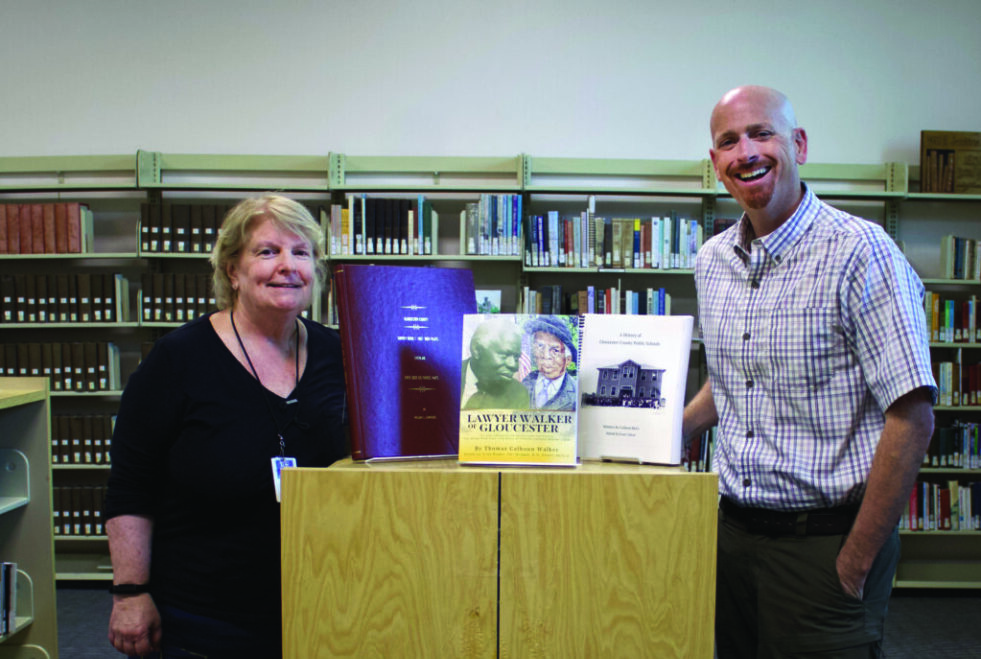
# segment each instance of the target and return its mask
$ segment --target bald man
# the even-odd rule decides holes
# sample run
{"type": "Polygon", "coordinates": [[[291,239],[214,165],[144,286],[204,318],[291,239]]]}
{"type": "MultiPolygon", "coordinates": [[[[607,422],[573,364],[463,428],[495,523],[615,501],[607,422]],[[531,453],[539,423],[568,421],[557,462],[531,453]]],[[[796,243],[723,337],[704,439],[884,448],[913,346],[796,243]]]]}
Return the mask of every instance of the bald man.
{"type": "Polygon", "coordinates": [[[923,285],[893,241],[878,226],[824,204],[801,180],[799,168],[807,159],[807,136],[785,95],[767,87],[747,86],[728,91],[711,112],[711,157],[717,176],[745,212],[735,226],[707,241],[698,254],[695,271],[700,327],[707,355],[708,381],[685,409],[684,432],[688,438],[718,423],[715,459],[721,493],[718,536],[716,643],[719,657],[880,657],[885,614],[899,552],[897,524],[932,434],[936,390],[922,315],[923,285]]]}

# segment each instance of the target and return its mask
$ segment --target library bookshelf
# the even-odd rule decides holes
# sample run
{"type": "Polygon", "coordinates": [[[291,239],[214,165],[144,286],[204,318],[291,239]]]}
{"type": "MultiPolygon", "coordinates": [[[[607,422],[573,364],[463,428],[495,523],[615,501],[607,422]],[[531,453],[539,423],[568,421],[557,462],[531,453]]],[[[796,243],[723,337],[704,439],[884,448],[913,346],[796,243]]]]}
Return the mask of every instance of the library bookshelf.
{"type": "MultiPolygon", "coordinates": [[[[176,154],[142,150],[129,155],[0,158],[0,204],[83,203],[93,211],[90,250],[75,254],[0,254],[0,276],[113,275],[118,295],[112,321],[1,322],[2,344],[104,342],[116,346],[119,366],[111,387],[81,390],[51,387],[52,440],[62,442],[64,418],[111,421],[127,378],[153,340],[212,306],[209,296],[200,299],[198,281],[210,273],[205,242],[180,241],[172,233],[169,247],[147,235],[165,217],[172,232],[187,218],[192,228],[247,195],[274,190],[304,203],[323,223],[328,249],[328,267],[343,262],[413,265],[472,269],[478,290],[500,291],[502,312],[516,312],[558,290],[559,311],[568,312],[573,293],[593,287],[623,299],[627,292],[660,291],[671,298],[671,313],[697,315],[691,264],[605,263],[573,258],[562,263],[532,263],[522,230],[512,234],[517,250],[470,250],[471,229],[466,212],[489,199],[519,208],[523,227],[528,217],[648,218],[683,217],[703,240],[741,212],[718,182],[709,160],[558,158],[522,154],[497,157],[362,156],[337,153],[300,156],[176,154]],[[429,204],[439,221],[430,226],[431,250],[363,252],[341,246],[333,214],[361,199],[429,204]],[[192,280],[197,303],[179,312],[156,302],[192,280]]],[[[918,168],[895,162],[876,164],[806,164],[800,172],[819,196],[850,212],[879,223],[902,244],[922,277],[935,276],[938,220],[953,209],[958,216],[976,214],[981,196],[919,194],[917,188],[918,168]]],[[[981,584],[981,579],[932,578],[945,564],[981,565],[975,545],[981,538],[968,532],[904,534],[904,542],[916,551],[905,551],[897,586],[981,584]]],[[[102,533],[59,533],[55,536],[57,579],[111,579],[106,539],[102,533]]],[[[99,489],[108,477],[106,436],[101,447],[77,452],[54,444],[50,475],[55,487],[99,489]]],[[[336,324],[336,306],[328,286],[322,300],[316,300],[308,315],[326,324],[336,324]]],[[[698,389],[704,357],[698,340],[693,343],[688,395],[698,389]]],[[[938,423],[947,415],[978,417],[977,410],[937,408],[938,423]]],[[[949,285],[927,278],[927,288],[949,285]]],[[[958,477],[976,479],[975,473],[964,470],[958,477]]]]}

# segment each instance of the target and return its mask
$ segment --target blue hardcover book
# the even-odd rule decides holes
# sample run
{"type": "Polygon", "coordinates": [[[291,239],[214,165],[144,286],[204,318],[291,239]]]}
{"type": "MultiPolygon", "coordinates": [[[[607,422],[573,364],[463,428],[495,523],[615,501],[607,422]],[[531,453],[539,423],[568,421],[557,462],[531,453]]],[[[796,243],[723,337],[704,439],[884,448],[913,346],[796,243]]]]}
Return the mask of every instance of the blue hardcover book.
{"type": "Polygon", "coordinates": [[[461,381],[460,349],[464,314],[476,314],[476,301],[472,273],[468,270],[443,268],[355,265],[344,264],[335,270],[340,330],[344,360],[353,460],[372,460],[454,455],[458,452],[461,381]]]}

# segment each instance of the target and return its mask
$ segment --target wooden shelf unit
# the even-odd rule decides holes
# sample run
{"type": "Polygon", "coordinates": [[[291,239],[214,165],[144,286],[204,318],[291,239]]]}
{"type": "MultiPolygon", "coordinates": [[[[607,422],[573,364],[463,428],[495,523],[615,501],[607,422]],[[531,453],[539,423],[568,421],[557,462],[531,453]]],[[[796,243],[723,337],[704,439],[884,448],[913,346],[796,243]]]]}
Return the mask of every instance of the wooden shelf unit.
{"type": "Polygon", "coordinates": [[[0,637],[0,659],[58,659],[52,523],[51,518],[51,491],[48,380],[40,377],[15,378],[1,377],[0,382],[0,468],[4,473],[0,486],[0,560],[18,563],[15,630],[0,637]]]}

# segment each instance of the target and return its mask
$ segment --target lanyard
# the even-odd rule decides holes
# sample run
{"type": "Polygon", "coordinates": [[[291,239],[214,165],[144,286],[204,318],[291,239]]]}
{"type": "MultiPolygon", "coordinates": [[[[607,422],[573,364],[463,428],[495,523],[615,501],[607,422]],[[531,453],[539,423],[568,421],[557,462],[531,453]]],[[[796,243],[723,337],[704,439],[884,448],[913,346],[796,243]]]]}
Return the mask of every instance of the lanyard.
{"type": "MultiPolygon", "coordinates": [[[[234,312],[230,309],[230,319],[233,331],[240,347],[255,378],[263,392],[263,398],[272,421],[277,430],[280,450],[280,457],[285,457],[285,443],[284,434],[296,417],[296,411],[285,425],[281,427],[269,399],[269,392],[263,385],[240,336],[234,320],[234,312]]],[[[294,392],[298,386],[299,362],[299,326],[295,331],[295,377],[294,392]]],[[[287,400],[287,405],[296,403],[296,399],[287,400]]]]}

